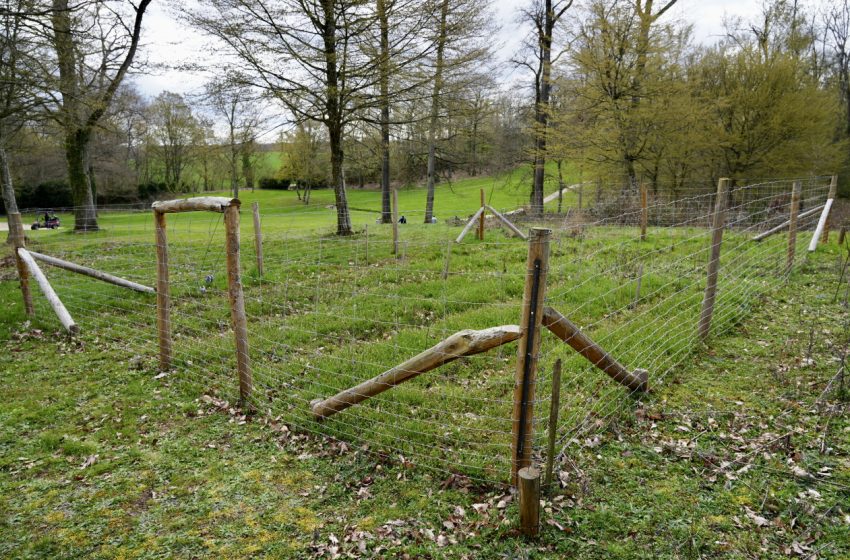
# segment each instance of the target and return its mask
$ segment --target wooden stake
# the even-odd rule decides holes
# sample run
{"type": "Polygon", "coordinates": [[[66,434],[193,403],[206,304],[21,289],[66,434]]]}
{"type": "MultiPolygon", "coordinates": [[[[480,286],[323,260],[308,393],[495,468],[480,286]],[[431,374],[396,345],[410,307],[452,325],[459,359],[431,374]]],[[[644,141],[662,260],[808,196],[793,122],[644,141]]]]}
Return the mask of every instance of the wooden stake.
{"type": "MultiPolygon", "coordinates": [[[[478,236],[479,240],[484,240],[484,233],[485,219],[484,212],[480,213],[478,228],[478,236]]],[[[485,196],[484,189],[480,189],[480,196],[481,208],[484,209],[485,207],[485,196]]]]}
{"type": "Polygon", "coordinates": [[[846,226],[841,226],[840,230],[839,231],[838,243],[839,245],[843,245],[846,233],[846,226]]]}
{"type": "Polygon", "coordinates": [[[525,537],[534,538],[538,536],[540,528],[540,475],[539,470],[533,467],[524,467],[519,472],[519,496],[520,522],[521,532],[525,537]]]}
{"type": "Polygon", "coordinates": [[[582,356],[617,382],[633,391],[640,392],[648,392],[648,371],[640,369],[630,372],[620,363],[567,318],[551,307],[545,307],[543,311],[543,325],[582,356]]]}
{"type": "Polygon", "coordinates": [[[32,251],[29,251],[30,255],[35,259],[59,268],[83,275],[115,285],[139,292],[154,294],[156,289],[146,286],[91,268],[83,266],[67,261],[32,251]]]}
{"type": "Polygon", "coordinates": [[[640,185],[641,216],[640,229],[641,229],[640,238],[641,242],[646,240],[646,235],[648,222],[647,185],[643,181],[640,185]]]}
{"type": "Polygon", "coordinates": [[[543,312],[543,304],[545,299],[551,229],[532,228],[530,232],[521,326],[522,337],[518,345],[518,349],[513,402],[512,449],[512,484],[517,485],[517,474],[519,470],[531,464],[533,436],[533,408],[543,312]]]}
{"type": "Polygon", "coordinates": [[[446,280],[449,274],[450,258],[451,254],[451,250],[452,244],[450,240],[447,243],[446,249],[444,266],[442,274],[442,280],[446,280]]]}
{"type": "Polygon", "coordinates": [[[431,348],[377,376],[325,400],[317,399],[310,403],[315,420],[326,418],[424,373],[462,357],[478,354],[520,338],[520,327],[515,325],[508,325],[482,330],[465,330],[454,334],[431,348]]]}
{"type": "Polygon", "coordinates": [[[240,401],[240,407],[244,408],[248,407],[253,385],[249,352],[247,326],[243,289],[241,281],[240,248],[239,216],[240,206],[237,200],[225,209],[224,218],[226,233],[226,241],[228,288],[237,355],[237,369],[239,377],[240,401]]]}
{"type": "Polygon", "coordinates": [[[393,254],[398,256],[399,250],[399,243],[398,220],[399,220],[398,211],[397,191],[394,187],[392,190],[392,208],[393,224],[392,228],[393,240],[393,254]]]}
{"type": "Polygon", "coordinates": [[[583,196],[583,183],[579,183],[578,188],[578,211],[582,210],[583,196]]]}
{"type": "Polygon", "coordinates": [[[365,237],[365,265],[369,267],[369,234],[368,225],[366,225],[364,229],[365,237]]]}
{"type": "Polygon", "coordinates": [[[554,365],[552,377],[552,390],[550,402],[550,409],[548,431],[548,444],[544,485],[547,493],[551,495],[551,488],[555,455],[555,449],[559,412],[562,360],[558,358],[554,365]]]}
{"type": "Polygon", "coordinates": [[[74,335],[79,334],[80,330],[43,273],[33,258],[27,250],[23,248],[17,248],[16,252],[26,265],[30,273],[36,280],[42,292],[56,314],[63,326],[70,334],[74,335]]]}
{"type": "Polygon", "coordinates": [[[718,181],[718,185],[713,216],[711,253],[707,273],[707,281],[701,313],[698,325],[698,335],[701,340],[705,340],[709,335],[716,295],[718,273],[723,232],[725,225],[725,213],[730,179],[723,178],[718,181]]]}
{"type": "Polygon", "coordinates": [[[173,355],[171,331],[170,311],[169,273],[166,225],[166,214],[154,210],[155,224],[155,234],[157,258],[157,324],[159,348],[159,367],[162,372],[171,369],[173,355]]]}
{"type": "Polygon", "coordinates": [[[259,207],[258,201],[252,204],[253,219],[255,238],[255,249],[258,273],[261,278],[264,273],[263,244],[259,207]]]}
{"type": "Polygon", "coordinates": [[[785,273],[789,274],[793,269],[796,247],[798,218],[802,186],[799,181],[794,181],[792,189],[788,238],[787,257],[785,269],[785,273]]]}
{"type": "Polygon", "coordinates": [[[641,295],[642,279],[644,267],[643,262],[639,266],[636,282],[636,287],[635,292],[634,299],[630,307],[633,309],[637,307],[640,301],[641,295]]]}
{"type": "Polygon", "coordinates": [[[25,248],[26,244],[25,231],[23,227],[20,212],[8,213],[8,222],[10,230],[10,238],[14,251],[19,281],[25,312],[27,316],[34,316],[34,309],[32,296],[29,284],[29,272],[28,268],[18,253],[18,249],[25,248]]]}

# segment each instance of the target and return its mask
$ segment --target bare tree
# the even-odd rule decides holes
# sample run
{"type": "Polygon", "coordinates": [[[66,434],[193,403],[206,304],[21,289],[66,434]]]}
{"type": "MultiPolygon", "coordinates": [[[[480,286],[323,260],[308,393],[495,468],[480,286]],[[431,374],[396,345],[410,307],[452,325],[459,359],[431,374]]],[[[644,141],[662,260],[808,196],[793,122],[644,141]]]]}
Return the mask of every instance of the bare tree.
{"type": "Polygon", "coordinates": [[[825,23],[827,38],[833,59],[832,70],[837,80],[841,102],[844,109],[845,127],[845,134],[850,138],[850,0],[841,0],[840,2],[832,6],[826,14],[825,23]]]}
{"type": "Polygon", "coordinates": [[[141,0],[137,6],[126,2],[118,5],[99,0],[78,6],[71,5],[68,0],[52,0],[50,33],[58,67],[58,81],[56,87],[61,97],[56,115],[63,129],[65,155],[68,167],[68,179],[75,206],[75,231],[97,231],[96,202],[91,173],[89,149],[95,128],[109,107],[116,92],[133,63],[141,35],[142,18],[151,0],[141,0]]]}
{"type": "Polygon", "coordinates": [[[226,157],[230,172],[230,185],[233,198],[239,198],[239,183],[240,177],[239,164],[242,159],[242,174],[246,181],[246,186],[253,186],[252,166],[251,165],[256,136],[263,117],[257,94],[240,82],[237,76],[230,76],[223,79],[210,81],[205,87],[205,95],[206,101],[218,117],[223,118],[227,128],[227,146],[226,157]]]}
{"type": "Polygon", "coordinates": [[[378,58],[368,54],[368,32],[375,24],[375,12],[361,0],[213,0],[210,9],[200,9],[190,14],[190,22],[222,42],[254,86],[264,89],[287,108],[296,122],[313,121],[323,123],[327,130],[331,157],[331,171],[334,188],[338,235],[350,235],[352,230],[345,185],[343,140],[348,124],[362,118],[365,110],[375,106],[375,98],[367,93],[377,85],[379,73],[377,69],[378,58]]]}
{"type": "Polygon", "coordinates": [[[522,18],[532,25],[533,29],[524,46],[524,50],[528,53],[525,57],[516,59],[515,63],[528,68],[532,71],[534,79],[535,106],[534,115],[533,183],[530,199],[531,214],[536,215],[543,215],[544,186],[548,123],[551,109],[550,100],[552,84],[553,38],[556,28],[566,12],[573,6],[573,0],[533,0],[531,5],[521,11],[522,18]]]}

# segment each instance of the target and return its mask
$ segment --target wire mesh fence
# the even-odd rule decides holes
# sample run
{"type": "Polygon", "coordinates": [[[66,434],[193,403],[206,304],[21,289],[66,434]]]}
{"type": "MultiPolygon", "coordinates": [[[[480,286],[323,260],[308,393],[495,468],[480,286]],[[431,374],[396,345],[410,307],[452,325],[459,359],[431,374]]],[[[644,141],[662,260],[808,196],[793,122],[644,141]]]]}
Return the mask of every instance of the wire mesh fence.
{"type": "MultiPolygon", "coordinates": [[[[254,226],[244,207],[241,228],[241,282],[248,328],[247,342],[253,386],[249,402],[256,411],[296,430],[313,433],[401,457],[404,462],[489,482],[506,482],[512,467],[517,344],[498,345],[488,352],[457,358],[319,422],[311,412],[311,405],[392,369],[459,331],[521,324],[528,243],[498,228],[497,220],[485,219],[485,239],[455,243],[458,226],[419,224],[417,212],[404,208],[409,223],[399,228],[398,252],[394,255],[392,227],[375,223],[376,212],[353,211],[354,235],[333,236],[334,208],[293,205],[261,205],[264,271],[261,275],[253,252],[254,226]]],[[[590,183],[564,191],[563,212],[536,217],[508,209],[499,209],[522,227],[539,226],[552,229],[544,303],[564,315],[627,370],[646,369],[654,391],[675,378],[676,368],[702,345],[696,328],[703,302],[717,193],[710,185],[647,192],[645,207],[638,188],[590,183]],[[639,239],[642,220],[648,225],[645,240],[639,239]]],[[[167,215],[168,263],[173,355],[167,375],[197,387],[198,394],[236,402],[239,392],[225,251],[226,223],[221,213],[193,212],[167,215]]],[[[756,243],[754,237],[789,220],[793,179],[730,186],[710,337],[719,336],[745,319],[761,296],[787,280],[788,236],[783,232],[756,243]]],[[[560,456],[614,417],[631,413],[637,396],[545,329],[538,354],[539,372],[532,389],[534,461],[544,462],[553,363],[563,359],[557,451],[560,456]]],[[[131,292],[53,267],[47,273],[57,293],[95,348],[101,339],[125,347],[131,363],[156,371],[158,350],[156,295],[131,292]]],[[[157,275],[154,213],[102,208],[100,232],[70,236],[61,230],[31,232],[30,249],[154,287],[157,275]]],[[[825,203],[830,191],[830,177],[801,178],[800,215],[825,203]]],[[[51,309],[37,296],[35,322],[51,325],[51,309]]],[[[799,220],[798,229],[811,231],[820,215],[814,211],[799,220]]],[[[801,233],[796,241],[798,259],[812,237],[801,233]]]]}

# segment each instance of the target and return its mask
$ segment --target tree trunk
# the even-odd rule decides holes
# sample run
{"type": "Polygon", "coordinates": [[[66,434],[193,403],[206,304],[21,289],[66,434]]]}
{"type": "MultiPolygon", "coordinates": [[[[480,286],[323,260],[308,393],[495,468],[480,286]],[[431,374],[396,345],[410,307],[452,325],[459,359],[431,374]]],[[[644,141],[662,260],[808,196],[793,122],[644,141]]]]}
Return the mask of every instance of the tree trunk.
{"type": "Polygon", "coordinates": [[[334,185],[335,203],[337,215],[337,235],[344,236],[353,234],[348,207],[343,170],[344,166],[343,135],[343,109],[340,97],[340,92],[338,68],[335,4],[334,0],[323,0],[322,4],[323,14],[323,40],[325,48],[326,81],[326,119],[325,123],[328,129],[331,155],[332,180],[334,185]]]}
{"type": "Polygon", "coordinates": [[[390,169],[389,94],[390,55],[389,48],[389,25],[387,9],[387,0],[377,0],[377,7],[380,29],[380,63],[379,67],[380,77],[380,122],[381,144],[381,195],[382,207],[381,222],[387,224],[392,222],[391,202],[390,169]]]}
{"type": "Polygon", "coordinates": [[[74,206],[75,226],[74,231],[98,231],[98,227],[95,209],[95,204],[91,187],[88,162],[88,153],[90,136],[87,132],[77,129],[65,129],[65,155],[68,168],[68,180],[74,206]]]}
{"type": "Polygon", "coordinates": [[[436,64],[432,97],[428,144],[427,181],[427,195],[424,221],[427,225],[432,222],[435,185],[436,136],[439,117],[439,99],[442,87],[442,76],[444,61],[444,54],[447,35],[447,20],[449,0],[443,0],[441,5],[439,33],[436,54],[436,64]]]}
{"type": "Polygon", "coordinates": [[[537,86],[535,112],[534,175],[530,203],[531,216],[542,216],[543,212],[544,187],[548,120],[551,83],[551,57],[552,35],[556,22],[551,0],[546,0],[543,21],[542,35],[538,36],[540,47],[540,77],[537,86]]]}
{"type": "Polygon", "coordinates": [[[7,154],[4,147],[0,146],[0,189],[2,189],[2,198],[7,216],[11,213],[17,213],[18,209],[12,179],[8,162],[7,154]]]}

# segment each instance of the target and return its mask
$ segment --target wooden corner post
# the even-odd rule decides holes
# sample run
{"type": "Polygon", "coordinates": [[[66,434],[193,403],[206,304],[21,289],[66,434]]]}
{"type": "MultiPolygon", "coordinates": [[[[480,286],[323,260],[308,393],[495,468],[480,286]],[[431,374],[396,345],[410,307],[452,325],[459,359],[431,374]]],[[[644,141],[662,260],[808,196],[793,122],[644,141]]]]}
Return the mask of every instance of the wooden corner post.
{"type": "Polygon", "coordinates": [[[166,214],[154,210],[155,224],[155,236],[157,260],[157,282],[156,286],[157,296],[157,325],[159,348],[159,370],[164,371],[171,369],[173,353],[171,332],[170,311],[169,274],[166,222],[166,214]]]}
{"type": "Polygon", "coordinates": [[[8,214],[8,221],[10,229],[10,238],[14,251],[16,264],[25,312],[27,316],[34,316],[34,311],[33,302],[29,282],[30,277],[28,268],[18,253],[18,249],[26,247],[25,234],[20,213],[14,212],[8,214]]]}
{"type": "Polygon", "coordinates": [[[707,281],[702,308],[698,325],[698,335],[701,340],[705,340],[709,335],[716,296],[717,283],[723,232],[725,225],[726,206],[730,181],[728,178],[723,178],[718,181],[717,192],[715,202],[712,227],[712,243],[707,275],[707,281]]]}
{"type": "Polygon", "coordinates": [[[239,378],[240,400],[240,407],[245,408],[249,403],[253,385],[248,344],[247,322],[240,267],[240,202],[235,198],[224,210],[224,220],[226,232],[226,242],[228,289],[237,355],[237,369],[239,378]]]}
{"type": "Polygon", "coordinates": [[[252,205],[254,232],[255,236],[254,237],[256,258],[257,264],[258,274],[261,278],[264,273],[263,246],[263,241],[259,208],[258,202],[254,202],[252,205]]]}
{"type": "Polygon", "coordinates": [[[531,465],[533,438],[533,410],[545,294],[551,229],[532,228],[530,232],[526,275],[521,323],[521,336],[518,346],[513,405],[512,448],[512,484],[517,485],[517,474],[520,469],[531,465]]]}
{"type": "Polygon", "coordinates": [[[792,191],[790,213],[788,239],[787,257],[785,269],[785,273],[788,274],[792,271],[794,263],[796,247],[798,218],[802,186],[798,180],[793,183],[792,191]]]}

